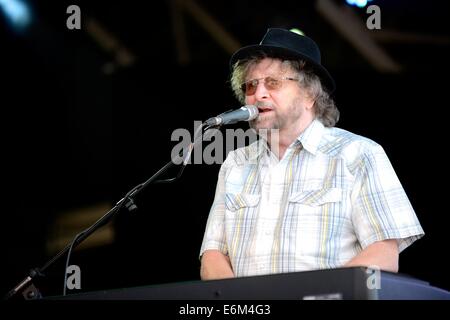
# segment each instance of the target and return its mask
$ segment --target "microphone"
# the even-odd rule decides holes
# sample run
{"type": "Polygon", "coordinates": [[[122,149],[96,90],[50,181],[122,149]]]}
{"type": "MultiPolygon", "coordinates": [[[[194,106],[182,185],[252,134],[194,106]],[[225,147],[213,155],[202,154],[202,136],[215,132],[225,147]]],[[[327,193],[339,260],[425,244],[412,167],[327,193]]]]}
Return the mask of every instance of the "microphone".
{"type": "Polygon", "coordinates": [[[236,123],[240,121],[249,121],[254,119],[258,116],[259,112],[258,108],[253,105],[246,105],[236,110],[232,110],[211,118],[204,122],[206,125],[211,126],[223,125],[228,124],[232,124],[236,123]]]}

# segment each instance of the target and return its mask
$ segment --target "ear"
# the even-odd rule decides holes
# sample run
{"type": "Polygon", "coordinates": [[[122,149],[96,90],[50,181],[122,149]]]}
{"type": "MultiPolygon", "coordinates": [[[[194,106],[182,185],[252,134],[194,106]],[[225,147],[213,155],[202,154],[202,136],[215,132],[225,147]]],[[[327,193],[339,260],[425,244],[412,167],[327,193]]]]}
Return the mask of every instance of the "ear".
{"type": "Polygon", "coordinates": [[[306,89],[304,88],[301,93],[305,110],[310,111],[313,109],[315,102],[315,98],[311,91],[311,89],[306,89]]]}
{"type": "Polygon", "coordinates": [[[315,99],[313,99],[308,93],[304,98],[304,103],[305,109],[309,111],[312,110],[315,104],[315,99]]]}

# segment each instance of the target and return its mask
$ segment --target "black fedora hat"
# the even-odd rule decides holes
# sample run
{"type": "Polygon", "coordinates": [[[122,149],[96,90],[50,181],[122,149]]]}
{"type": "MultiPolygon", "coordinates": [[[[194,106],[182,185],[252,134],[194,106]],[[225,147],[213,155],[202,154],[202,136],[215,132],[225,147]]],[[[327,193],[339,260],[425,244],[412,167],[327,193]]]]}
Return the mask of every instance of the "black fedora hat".
{"type": "Polygon", "coordinates": [[[289,30],[278,28],[269,28],[260,43],[256,45],[252,45],[244,47],[235,52],[231,58],[230,63],[231,68],[237,61],[248,58],[261,52],[265,53],[270,57],[298,60],[299,59],[305,60],[307,63],[319,77],[327,90],[331,93],[335,90],[335,82],[327,70],[321,65],[321,56],[319,48],[315,42],[310,38],[289,30]]]}

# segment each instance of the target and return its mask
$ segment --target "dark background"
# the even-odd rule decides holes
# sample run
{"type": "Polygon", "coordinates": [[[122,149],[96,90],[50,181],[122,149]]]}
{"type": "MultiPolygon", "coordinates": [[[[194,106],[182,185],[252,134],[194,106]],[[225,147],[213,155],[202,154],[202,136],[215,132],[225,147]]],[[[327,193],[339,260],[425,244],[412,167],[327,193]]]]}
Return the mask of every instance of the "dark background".
{"type": "MultiPolygon", "coordinates": [[[[229,109],[240,107],[229,90],[228,63],[230,56],[194,17],[185,11],[183,28],[187,39],[189,59],[180,62],[174,35],[174,22],[182,22],[172,15],[173,1],[26,1],[33,10],[33,22],[26,30],[18,31],[9,24],[4,12],[0,10],[1,54],[2,158],[3,218],[0,224],[2,261],[1,288],[4,293],[24,278],[30,268],[40,267],[56,253],[46,249],[53,236],[55,221],[65,214],[104,203],[112,206],[132,187],[148,178],[169,160],[172,147],[171,133],[178,128],[194,129],[194,120],[203,120],[229,109]],[[106,50],[84,25],[88,18],[94,19],[135,57],[133,64],[119,65],[117,58],[117,48],[106,50]],[[66,8],[72,4],[81,6],[82,30],[68,30],[66,8]]],[[[379,44],[402,68],[402,72],[379,72],[316,10],[316,1],[212,1],[196,0],[198,4],[242,45],[258,43],[268,27],[298,27],[319,44],[324,64],[336,80],[337,90],[334,96],[341,113],[340,127],[368,137],[384,146],[427,234],[400,255],[400,271],[449,290],[450,282],[446,265],[448,224],[447,155],[449,61],[450,36],[446,25],[449,11],[442,7],[442,1],[372,1],[381,7],[381,30],[393,30],[405,33],[400,38],[379,44]]],[[[124,211],[110,224],[116,234],[112,241],[74,251],[71,261],[82,269],[82,290],[95,290],[200,279],[198,255],[209,209],[212,202],[219,165],[193,165],[187,167],[181,179],[173,184],[149,186],[136,200],[140,210],[132,215],[124,211]]],[[[59,294],[63,281],[63,265],[55,264],[40,282],[45,294],[59,294]]],[[[349,7],[365,25],[365,9],[349,7]]],[[[73,236],[81,230],[66,230],[60,227],[58,233],[73,236]]],[[[345,2],[335,0],[335,5],[346,6],[345,2]]]]}

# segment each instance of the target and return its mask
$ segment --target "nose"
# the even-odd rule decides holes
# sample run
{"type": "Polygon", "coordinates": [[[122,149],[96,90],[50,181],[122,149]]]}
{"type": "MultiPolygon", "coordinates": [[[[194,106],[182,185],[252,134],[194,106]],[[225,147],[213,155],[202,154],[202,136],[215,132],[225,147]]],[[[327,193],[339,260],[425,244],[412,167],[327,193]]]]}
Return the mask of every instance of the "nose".
{"type": "Polygon", "coordinates": [[[269,91],[266,89],[263,78],[262,80],[260,80],[257,86],[254,96],[256,100],[261,101],[266,100],[269,96],[269,91]]]}

